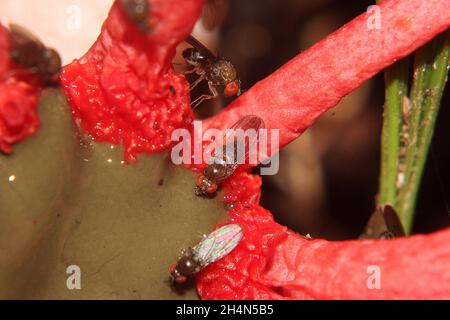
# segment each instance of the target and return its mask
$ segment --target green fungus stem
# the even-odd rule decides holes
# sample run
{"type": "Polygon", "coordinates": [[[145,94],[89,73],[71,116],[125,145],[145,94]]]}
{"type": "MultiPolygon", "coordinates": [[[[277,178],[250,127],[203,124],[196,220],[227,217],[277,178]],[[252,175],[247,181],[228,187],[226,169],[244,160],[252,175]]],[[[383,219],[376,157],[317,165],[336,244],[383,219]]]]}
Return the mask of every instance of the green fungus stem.
{"type": "Polygon", "coordinates": [[[408,93],[408,60],[405,59],[388,68],[385,73],[385,79],[386,89],[385,91],[386,99],[384,107],[384,114],[381,143],[381,168],[379,194],[377,203],[380,205],[389,204],[396,207],[397,185],[397,171],[399,163],[400,149],[401,139],[400,139],[402,124],[402,107],[404,99],[408,93]]]}
{"type": "Polygon", "coordinates": [[[416,203],[422,177],[428,154],[441,101],[447,78],[449,66],[450,48],[450,32],[446,32],[424,47],[418,50],[415,58],[413,84],[411,92],[411,108],[410,125],[408,133],[409,137],[409,141],[406,151],[406,158],[404,176],[404,184],[400,187],[397,207],[398,213],[407,233],[410,233],[412,227],[416,203]]]}

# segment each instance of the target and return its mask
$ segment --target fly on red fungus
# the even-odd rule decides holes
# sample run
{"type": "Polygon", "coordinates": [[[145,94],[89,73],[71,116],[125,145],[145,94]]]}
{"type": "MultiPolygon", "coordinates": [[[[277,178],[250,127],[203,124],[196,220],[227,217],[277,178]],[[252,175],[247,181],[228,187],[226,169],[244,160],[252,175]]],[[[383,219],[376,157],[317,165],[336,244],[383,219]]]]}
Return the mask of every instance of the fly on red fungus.
{"type": "Polygon", "coordinates": [[[200,77],[190,85],[191,90],[197,86],[201,81],[206,80],[208,83],[210,94],[203,94],[191,103],[194,109],[205,100],[216,98],[218,95],[218,87],[223,87],[223,93],[226,97],[239,96],[241,92],[240,81],[238,78],[236,69],[231,62],[214,54],[199,41],[192,36],[189,36],[186,40],[186,42],[193,47],[185,49],[182,54],[186,62],[194,68],[185,72],[185,74],[195,73],[200,77]]]}
{"type": "Polygon", "coordinates": [[[237,224],[228,224],[214,231],[208,235],[198,244],[195,247],[189,248],[183,252],[181,257],[176,264],[172,265],[170,269],[170,277],[172,283],[184,283],[198,272],[210,264],[222,258],[230,253],[239,243],[243,235],[242,228],[237,224]]]}
{"type": "Polygon", "coordinates": [[[148,32],[152,30],[154,22],[152,21],[150,13],[151,13],[151,7],[148,0],[120,0],[123,8],[130,20],[131,20],[138,26],[140,30],[144,32],[148,32]]]}
{"type": "Polygon", "coordinates": [[[236,170],[239,164],[238,160],[246,161],[251,148],[255,147],[258,141],[260,129],[264,129],[265,125],[263,120],[259,117],[254,115],[249,115],[238,120],[228,131],[224,138],[224,143],[221,147],[219,143],[216,149],[222,152],[215,152],[209,160],[208,165],[204,168],[203,173],[199,176],[194,191],[197,196],[209,196],[214,194],[217,190],[220,183],[232,175],[236,170]],[[249,135],[247,141],[246,135],[251,130],[254,135],[249,135]],[[241,136],[235,133],[240,131],[245,134],[241,136]]]}
{"type": "Polygon", "coordinates": [[[393,239],[393,238],[405,236],[405,232],[403,226],[397,213],[395,209],[390,205],[386,205],[382,206],[378,206],[370,218],[367,224],[363,233],[360,237],[361,239],[368,238],[393,239]]]}
{"type": "Polygon", "coordinates": [[[9,28],[12,44],[10,55],[12,60],[19,65],[25,68],[25,72],[38,75],[41,81],[45,84],[54,84],[58,79],[61,68],[61,59],[57,51],[51,48],[46,47],[38,38],[25,28],[15,24],[11,24],[9,28]]]}

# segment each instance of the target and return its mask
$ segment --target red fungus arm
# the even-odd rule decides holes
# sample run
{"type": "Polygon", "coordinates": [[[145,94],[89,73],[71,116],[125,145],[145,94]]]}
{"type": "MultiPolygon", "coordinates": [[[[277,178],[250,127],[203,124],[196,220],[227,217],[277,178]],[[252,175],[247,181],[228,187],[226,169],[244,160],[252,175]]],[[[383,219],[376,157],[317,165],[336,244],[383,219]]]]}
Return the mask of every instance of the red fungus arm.
{"type": "Polygon", "coordinates": [[[447,244],[450,239],[450,228],[430,235],[416,235],[411,237],[392,240],[375,240],[336,242],[330,242],[322,240],[307,240],[293,233],[289,233],[286,239],[278,245],[268,263],[269,267],[262,276],[262,280],[268,285],[275,287],[283,288],[282,294],[287,297],[325,299],[450,299],[450,248],[447,244]]]}
{"type": "Polygon", "coordinates": [[[450,299],[450,248],[448,244],[450,237],[450,229],[427,235],[420,235],[392,240],[339,241],[311,240],[297,234],[274,222],[269,212],[260,207],[256,206],[250,209],[238,210],[232,214],[231,222],[240,224],[244,231],[244,237],[236,249],[224,258],[206,269],[200,274],[197,280],[198,291],[203,299],[450,299]]]}
{"type": "Polygon", "coordinates": [[[280,148],[292,141],[317,120],[320,115],[337,104],[343,97],[354,90],[367,80],[383,69],[414,51],[450,26],[450,0],[385,0],[380,5],[381,29],[368,28],[368,20],[374,13],[364,13],[298,56],[293,59],[264,80],[259,82],[220,113],[209,120],[205,127],[226,128],[243,116],[249,114],[255,114],[264,119],[267,128],[280,128],[280,148]]]}
{"type": "Polygon", "coordinates": [[[177,128],[190,127],[193,119],[189,98],[189,86],[184,77],[175,73],[171,64],[177,45],[189,35],[201,11],[203,0],[180,1],[176,0],[151,0],[150,3],[151,19],[154,29],[148,33],[140,32],[139,28],[126,14],[120,1],[115,1],[98,39],[85,56],[65,67],[62,76],[62,84],[71,104],[77,123],[97,141],[107,141],[115,144],[122,142],[125,149],[126,161],[135,161],[139,152],[156,152],[164,150],[171,144],[170,137],[173,130],[177,128]]]}

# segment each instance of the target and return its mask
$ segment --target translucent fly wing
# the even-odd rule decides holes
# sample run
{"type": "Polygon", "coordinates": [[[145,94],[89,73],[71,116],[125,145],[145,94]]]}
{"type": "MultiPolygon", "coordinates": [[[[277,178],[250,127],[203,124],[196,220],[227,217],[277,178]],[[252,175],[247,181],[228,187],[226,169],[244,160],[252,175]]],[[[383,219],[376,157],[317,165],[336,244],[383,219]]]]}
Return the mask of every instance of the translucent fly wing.
{"type": "Polygon", "coordinates": [[[217,56],[198,40],[194,37],[191,35],[190,35],[186,38],[186,42],[201,53],[204,56],[213,59],[217,58],[217,56]]]}
{"type": "Polygon", "coordinates": [[[216,163],[225,162],[230,165],[235,165],[245,163],[248,159],[249,153],[252,148],[256,147],[259,139],[259,130],[265,128],[265,124],[262,118],[255,115],[247,115],[239,120],[228,129],[226,128],[222,141],[218,141],[213,159],[216,163]]]}
{"type": "Polygon", "coordinates": [[[238,244],[242,238],[243,234],[242,229],[238,224],[230,224],[222,227],[216,230],[211,233],[196,246],[193,249],[196,255],[197,260],[201,263],[202,267],[205,267],[210,264],[222,258],[230,253],[238,244]]]}
{"type": "Polygon", "coordinates": [[[263,119],[258,116],[254,115],[247,115],[243,117],[230,127],[230,129],[235,129],[233,130],[241,129],[245,131],[245,130],[252,129],[256,130],[264,128],[265,126],[263,119]]]}

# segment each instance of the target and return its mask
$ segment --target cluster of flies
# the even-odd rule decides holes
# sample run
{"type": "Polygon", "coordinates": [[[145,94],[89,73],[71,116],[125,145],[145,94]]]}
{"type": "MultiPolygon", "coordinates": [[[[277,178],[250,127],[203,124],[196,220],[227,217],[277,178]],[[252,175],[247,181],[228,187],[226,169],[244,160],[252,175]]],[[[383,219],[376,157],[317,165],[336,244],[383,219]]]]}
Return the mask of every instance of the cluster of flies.
{"type": "MultiPolygon", "coordinates": [[[[191,84],[190,89],[194,89],[197,85],[203,81],[207,81],[208,87],[210,92],[207,94],[203,94],[192,102],[191,104],[194,109],[206,100],[215,98],[219,96],[219,88],[223,88],[223,96],[230,97],[240,95],[241,91],[240,81],[237,75],[237,71],[232,63],[226,59],[215,54],[193,36],[188,36],[186,42],[192,47],[186,49],[182,52],[182,56],[191,69],[183,73],[187,74],[194,73],[199,77],[191,84]]],[[[155,25],[155,21],[151,14],[151,4],[146,0],[122,0],[122,5],[127,16],[138,26],[140,30],[146,33],[151,32],[155,25]]]]}
{"type": "MultiPolygon", "coordinates": [[[[184,74],[195,74],[199,77],[189,86],[191,90],[205,80],[208,85],[209,93],[203,94],[191,102],[193,110],[204,101],[218,97],[220,88],[224,96],[229,97],[241,95],[241,83],[238,77],[236,69],[232,63],[228,60],[215,54],[193,36],[188,36],[185,42],[191,46],[183,51],[182,56],[190,69],[184,72],[184,74]]],[[[231,156],[223,151],[221,157],[213,156],[210,160],[210,164],[203,169],[203,174],[198,177],[195,189],[195,194],[199,196],[207,196],[214,195],[218,188],[218,185],[233,174],[237,168],[237,164],[230,160],[231,156]]],[[[149,1],[145,0],[121,0],[124,11],[127,15],[139,28],[143,32],[151,32],[154,26],[154,20],[151,16],[151,7],[149,1]]],[[[244,131],[251,128],[257,132],[264,127],[264,123],[262,119],[256,116],[250,115],[242,118],[233,125],[231,129],[240,129],[244,131]]]]}
{"type": "MultiPolygon", "coordinates": [[[[191,90],[203,81],[207,82],[209,93],[201,95],[190,103],[193,109],[197,108],[203,101],[219,97],[220,87],[224,96],[229,97],[241,95],[241,84],[235,68],[231,62],[224,58],[216,55],[193,36],[189,36],[185,41],[192,47],[185,49],[182,53],[183,58],[190,67],[184,74],[195,74],[199,77],[190,86],[191,90]]],[[[230,224],[222,227],[204,237],[202,241],[195,246],[184,250],[178,262],[170,268],[170,278],[172,283],[184,283],[205,267],[229,254],[239,243],[243,235],[241,227],[237,224],[230,224]]],[[[194,193],[199,196],[210,196],[215,194],[219,184],[232,175],[238,167],[236,153],[237,148],[246,142],[233,140],[217,148],[222,148],[222,152],[212,156],[209,163],[198,177],[194,193]]],[[[390,205],[377,209],[366,229],[363,237],[383,238],[387,239],[404,235],[401,223],[395,211],[390,205]]],[[[150,14],[150,6],[147,0],[122,0],[126,12],[130,18],[142,31],[147,32],[151,31],[153,23],[150,14]]],[[[260,117],[253,115],[246,115],[231,126],[232,131],[241,130],[245,131],[251,129],[257,132],[264,127],[264,122],[260,117]]],[[[256,142],[257,141],[249,141],[249,145],[256,142]]],[[[228,141],[227,137],[223,137],[228,141]]]]}
{"type": "MultiPolygon", "coordinates": [[[[193,109],[199,106],[203,101],[219,97],[219,89],[223,88],[222,94],[227,97],[237,96],[241,95],[241,84],[234,66],[230,61],[213,53],[192,35],[185,40],[191,47],[184,50],[182,55],[186,63],[191,67],[185,74],[195,74],[199,77],[189,86],[191,90],[203,81],[207,81],[209,93],[201,95],[190,103],[193,109]]],[[[178,262],[170,267],[170,279],[172,283],[184,283],[205,267],[229,254],[239,243],[243,235],[241,227],[237,224],[229,224],[218,229],[204,237],[202,241],[195,246],[184,250],[178,262]]],[[[202,174],[198,177],[194,193],[199,196],[209,196],[215,194],[220,183],[229,177],[236,171],[238,164],[231,159],[237,160],[235,152],[240,141],[233,141],[231,148],[226,145],[220,146],[223,150],[218,157],[213,155],[208,164],[204,169],[202,174]],[[234,154],[228,154],[230,149],[234,154]]],[[[151,9],[147,0],[121,0],[125,11],[132,21],[144,32],[150,32],[153,24],[150,14],[151,9]]],[[[249,115],[238,120],[230,129],[246,131],[251,128],[257,132],[264,127],[264,122],[260,117],[249,115]]]]}
{"type": "MultiPolygon", "coordinates": [[[[226,97],[237,96],[241,94],[241,85],[235,68],[231,62],[213,53],[193,36],[189,36],[186,41],[191,47],[184,50],[182,56],[191,69],[185,72],[198,74],[198,79],[191,84],[191,90],[201,82],[206,80],[210,93],[201,95],[191,103],[194,109],[205,100],[216,98],[219,94],[219,88],[223,88],[223,93],[226,97]]],[[[13,72],[36,75],[42,85],[53,85],[57,83],[61,69],[61,58],[57,51],[44,45],[40,40],[29,31],[19,25],[11,24],[9,28],[11,43],[11,59],[23,68],[13,72]]],[[[205,267],[229,254],[239,243],[243,235],[242,228],[237,224],[229,224],[218,229],[204,237],[202,241],[195,246],[184,251],[178,262],[171,267],[170,278],[173,283],[184,283],[205,267]]],[[[213,155],[209,165],[205,167],[202,174],[198,177],[195,192],[198,196],[213,195],[217,190],[219,184],[234,173],[238,165],[229,160],[230,155],[224,150],[237,149],[225,147],[220,158],[213,155]]],[[[143,32],[151,32],[154,27],[154,21],[151,17],[151,8],[148,0],[121,0],[121,4],[126,14],[138,27],[143,32]]],[[[243,130],[252,129],[257,132],[264,127],[264,122],[260,117],[250,115],[242,118],[230,128],[243,130]]]]}
{"type": "MultiPolygon", "coordinates": [[[[191,47],[184,50],[182,55],[186,62],[192,68],[184,73],[194,73],[199,76],[190,86],[191,90],[203,81],[207,81],[210,94],[203,94],[191,103],[194,109],[205,100],[216,98],[219,94],[218,88],[222,87],[224,95],[228,97],[241,94],[241,85],[235,68],[231,62],[214,54],[193,36],[189,36],[186,41],[191,47]]],[[[42,85],[52,85],[57,83],[61,67],[61,59],[57,51],[44,45],[37,37],[21,26],[11,24],[9,28],[11,43],[11,59],[23,68],[14,71],[16,76],[31,74],[37,76],[42,85]]],[[[243,234],[241,227],[237,224],[228,224],[205,236],[203,240],[195,246],[184,250],[178,262],[171,267],[170,278],[172,283],[184,283],[205,267],[229,254],[238,244],[242,238],[243,234]]],[[[229,159],[237,159],[236,154],[229,154],[229,150],[237,150],[240,141],[233,141],[231,149],[224,145],[220,158],[214,155],[197,180],[195,194],[199,196],[209,196],[215,194],[219,184],[229,177],[236,171],[238,164],[229,159]]],[[[394,209],[388,206],[378,210],[379,214],[374,216],[369,223],[364,236],[369,237],[377,236],[383,238],[390,238],[405,235],[394,209]]],[[[151,17],[151,9],[148,0],[122,0],[122,5],[126,14],[138,27],[143,32],[151,32],[154,26],[154,21],[151,17]]],[[[257,132],[264,127],[264,122],[259,116],[249,115],[237,121],[230,129],[244,131],[251,129],[257,132]]]]}

